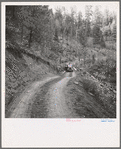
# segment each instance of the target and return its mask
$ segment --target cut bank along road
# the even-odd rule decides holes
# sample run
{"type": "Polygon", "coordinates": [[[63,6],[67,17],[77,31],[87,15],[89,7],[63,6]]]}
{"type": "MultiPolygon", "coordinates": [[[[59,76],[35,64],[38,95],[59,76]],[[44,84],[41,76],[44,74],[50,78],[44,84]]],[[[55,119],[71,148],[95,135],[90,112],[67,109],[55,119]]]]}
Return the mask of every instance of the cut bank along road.
{"type": "Polygon", "coordinates": [[[79,116],[75,114],[72,107],[68,107],[66,104],[66,100],[69,100],[65,98],[64,91],[65,91],[67,82],[71,79],[71,78],[76,76],[75,72],[71,73],[65,73],[63,77],[56,76],[51,78],[47,78],[46,80],[35,82],[22,93],[15,101],[20,103],[16,104],[14,102],[9,111],[11,113],[9,117],[12,118],[70,118],[79,117],[79,116]]]}

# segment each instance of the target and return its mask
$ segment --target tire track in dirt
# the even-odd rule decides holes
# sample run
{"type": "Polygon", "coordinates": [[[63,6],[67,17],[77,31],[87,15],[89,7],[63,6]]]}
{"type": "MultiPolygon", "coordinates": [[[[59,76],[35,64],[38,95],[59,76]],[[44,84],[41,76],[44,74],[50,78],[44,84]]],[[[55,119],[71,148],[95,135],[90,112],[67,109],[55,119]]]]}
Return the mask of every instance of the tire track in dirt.
{"type": "Polygon", "coordinates": [[[35,95],[38,91],[40,87],[41,87],[46,83],[57,78],[59,78],[59,76],[54,76],[56,77],[51,77],[46,79],[46,80],[35,82],[32,84],[27,88],[25,90],[14,102],[8,111],[8,116],[5,117],[16,118],[30,118],[31,116],[31,112],[32,111],[28,110],[33,103],[34,101],[34,97],[35,95]]]}
{"type": "Polygon", "coordinates": [[[47,117],[50,118],[76,118],[80,117],[73,111],[73,108],[67,106],[66,102],[68,99],[67,97],[66,99],[64,92],[66,88],[66,86],[69,80],[74,77],[76,76],[75,72],[73,72],[71,78],[70,75],[72,73],[66,73],[66,75],[63,79],[56,83],[52,85],[48,92],[46,96],[46,99],[48,99],[47,106],[47,112],[48,110],[47,117]]]}

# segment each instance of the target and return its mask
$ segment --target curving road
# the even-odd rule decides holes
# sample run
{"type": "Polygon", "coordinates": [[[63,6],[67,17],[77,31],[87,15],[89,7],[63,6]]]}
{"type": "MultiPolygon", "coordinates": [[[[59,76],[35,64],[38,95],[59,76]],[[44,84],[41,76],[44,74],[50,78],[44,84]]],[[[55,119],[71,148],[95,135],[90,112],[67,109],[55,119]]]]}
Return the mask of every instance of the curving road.
{"type": "Polygon", "coordinates": [[[51,86],[48,92],[48,94],[46,98],[48,99],[48,105],[47,103],[48,111],[47,117],[50,118],[73,118],[77,117],[75,118],[79,117],[75,112],[74,114],[73,108],[69,109],[71,108],[67,106],[66,102],[67,98],[66,100],[64,92],[66,89],[66,85],[67,83],[71,78],[76,76],[75,72],[73,72],[71,77],[68,76],[71,74],[67,73],[66,72],[66,76],[61,80],[51,86]]]}
{"type": "Polygon", "coordinates": [[[42,81],[38,81],[33,83],[28,86],[25,90],[19,97],[15,99],[13,103],[10,104],[12,105],[8,110],[7,115],[6,113],[6,118],[104,118],[115,117],[115,112],[114,114],[112,110],[107,110],[95,97],[91,95],[83,88],[83,84],[79,84],[75,86],[73,83],[69,86],[69,80],[76,77],[76,73],[74,72],[67,72],[69,73],[65,73],[60,76],[49,77],[42,81]],[[81,85],[80,87],[78,86],[81,85]]]}
{"type": "Polygon", "coordinates": [[[64,76],[58,76],[47,78],[46,80],[35,82],[28,87],[14,102],[8,111],[8,116],[6,117],[15,118],[45,118],[69,118],[80,117],[74,112],[72,107],[68,107],[66,103],[66,100],[64,92],[65,91],[67,82],[72,78],[76,76],[75,72],[72,73],[66,73],[62,75],[64,76]]]}

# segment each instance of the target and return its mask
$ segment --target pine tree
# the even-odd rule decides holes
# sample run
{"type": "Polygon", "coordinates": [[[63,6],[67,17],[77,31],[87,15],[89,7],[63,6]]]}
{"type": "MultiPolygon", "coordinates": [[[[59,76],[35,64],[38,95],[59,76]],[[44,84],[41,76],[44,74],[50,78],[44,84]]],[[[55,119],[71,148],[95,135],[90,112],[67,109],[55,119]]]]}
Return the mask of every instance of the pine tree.
{"type": "Polygon", "coordinates": [[[113,28],[112,37],[115,42],[116,42],[116,25],[114,25],[113,28]]]}

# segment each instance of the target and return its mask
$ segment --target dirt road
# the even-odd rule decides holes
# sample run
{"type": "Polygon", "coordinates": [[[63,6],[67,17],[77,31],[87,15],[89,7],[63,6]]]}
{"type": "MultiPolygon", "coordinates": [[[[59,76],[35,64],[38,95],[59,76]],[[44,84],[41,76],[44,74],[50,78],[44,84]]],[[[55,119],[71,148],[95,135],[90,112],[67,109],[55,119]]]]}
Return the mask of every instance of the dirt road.
{"type": "Polygon", "coordinates": [[[9,116],[7,117],[14,118],[26,118],[37,117],[56,118],[77,117],[79,116],[75,114],[72,108],[70,110],[67,106],[65,100],[68,100],[66,99],[65,98],[64,91],[66,87],[67,82],[72,78],[76,76],[75,72],[71,73],[65,73],[62,77],[58,76],[53,77],[51,78],[47,78],[46,80],[35,82],[28,87],[14,102],[10,109],[9,110],[9,116]]]}
{"type": "Polygon", "coordinates": [[[15,100],[11,107],[10,108],[8,112],[8,115],[11,115],[6,117],[17,118],[26,118],[31,117],[30,112],[31,111],[28,111],[29,106],[32,104],[33,104],[35,94],[38,92],[39,88],[43,86],[46,83],[57,78],[59,78],[59,76],[55,76],[55,77],[48,78],[42,81],[35,82],[26,88],[24,92],[16,99],[15,100]]]}
{"type": "Polygon", "coordinates": [[[49,77],[43,80],[44,81],[39,81],[35,82],[27,87],[25,91],[17,98],[16,98],[12,104],[12,105],[8,111],[8,115],[5,116],[8,118],[99,118],[114,117],[112,113],[107,111],[104,107],[94,96],[89,94],[83,87],[83,84],[74,84],[75,81],[73,81],[76,77],[76,73],[74,72],[67,72],[60,76],[49,77]]]}
{"type": "Polygon", "coordinates": [[[68,107],[66,103],[66,100],[69,100],[66,98],[65,97],[64,91],[66,91],[66,85],[67,83],[71,78],[76,76],[75,72],[73,72],[71,77],[68,76],[71,74],[67,73],[66,72],[66,76],[63,79],[56,83],[52,85],[48,92],[48,95],[47,93],[46,99],[49,99],[47,103],[48,110],[47,117],[52,118],[73,118],[77,117],[75,118],[80,117],[74,112],[72,107],[68,107]]]}

